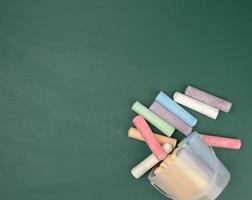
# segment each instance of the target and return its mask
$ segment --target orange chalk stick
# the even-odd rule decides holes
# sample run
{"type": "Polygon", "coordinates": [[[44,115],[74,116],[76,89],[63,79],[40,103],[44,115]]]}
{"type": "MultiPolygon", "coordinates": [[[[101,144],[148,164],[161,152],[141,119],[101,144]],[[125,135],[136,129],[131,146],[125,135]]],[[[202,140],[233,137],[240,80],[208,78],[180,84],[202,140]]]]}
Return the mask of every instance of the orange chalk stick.
{"type": "MultiPolygon", "coordinates": [[[[169,138],[169,137],[158,134],[156,134],[154,133],[155,136],[161,144],[170,144],[174,147],[176,146],[177,140],[173,138],[169,138]]],[[[144,141],[144,139],[140,133],[136,128],[130,127],[128,131],[128,135],[131,139],[132,138],[139,140],[144,141]]]]}

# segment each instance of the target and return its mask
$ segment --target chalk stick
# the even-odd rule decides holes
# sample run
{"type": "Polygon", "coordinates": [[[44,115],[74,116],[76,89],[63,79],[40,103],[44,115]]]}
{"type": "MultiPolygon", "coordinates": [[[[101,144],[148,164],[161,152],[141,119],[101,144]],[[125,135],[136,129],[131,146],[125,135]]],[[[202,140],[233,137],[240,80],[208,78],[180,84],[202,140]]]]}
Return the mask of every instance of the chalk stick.
{"type": "Polygon", "coordinates": [[[182,120],[167,109],[156,101],[155,100],[151,106],[150,105],[150,110],[151,110],[156,114],[173,126],[176,129],[185,135],[187,135],[191,133],[192,132],[192,128],[188,125],[182,120]]]}
{"type": "Polygon", "coordinates": [[[155,176],[156,175],[154,183],[165,192],[172,196],[175,199],[191,199],[192,197],[196,197],[201,191],[194,182],[190,179],[192,177],[188,177],[187,173],[179,168],[171,159],[167,157],[154,172],[155,176]]]}
{"type": "Polygon", "coordinates": [[[232,149],[240,149],[241,147],[241,140],[239,139],[230,138],[224,137],[220,137],[208,135],[202,135],[201,138],[202,136],[203,141],[207,143],[209,146],[216,147],[232,149]]]}
{"type": "Polygon", "coordinates": [[[208,178],[206,174],[204,173],[200,167],[201,166],[196,165],[196,164],[188,154],[186,151],[180,151],[178,158],[177,156],[174,162],[177,167],[187,174],[187,177],[191,177],[189,178],[202,190],[208,187],[209,183],[208,182],[208,178]]]}
{"type": "Polygon", "coordinates": [[[178,92],[175,92],[173,96],[174,100],[178,103],[189,108],[198,112],[213,119],[216,119],[218,115],[219,111],[219,110],[211,106],[197,100],[183,94],[178,92]]]}
{"type": "Polygon", "coordinates": [[[163,92],[161,91],[158,95],[155,100],[166,108],[171,112],[181,119],[182,120],[191,127],[195,126],[197,122],[197,119],[193,116],[187,111],[175,102],[168,96],[163,92]]]}
{"type": "Polygon", "coordinates": [[[140,115],[138,116],[136,116],[133,120],[133,122],[136,127],[139,131],[140,133],[143,137],[146,143],[150,149],[156,157],[158,160],[162,160],[166,157],[166,153],[164,151],[162,147],[155,136],[154,135],[151,130],[144,118],[140,115]]]}
{"type": "MultiPolygon", "coordinates": [[[[197,197],[202,191],[194,181],[188,176],[187,172],[180,168],[174,163],[175,164],[170,165],[168,169],[166,170],[170,170],[174,177],[174,180],[177,184],[178,189],[179,187],[180,192],[175,196],[179,196],[182,195],[182,198],[178,198],[181,199],[194,199],[194,197],[197,197]]],[[[170,176],[166,177],[169,178],[170,176]]]]}
{"type": "Polygon", "coordinates": [[[171,126],[171,125],[161,118],[154,113],[138,101],[133,104],[132,109],[134,111],[140,115],[141,115],[149,122],[157,128],[162,132],[168,136],[171,136],[175,130],[175,128],[171,126]]]}
{"type": "MultiPolygon", "coordinates": [[[[150,155],[136,166],[131,170],[132,175],[136,178],[138,179],[139,178],[142,176],[148,171],[161,160],[158,160],[154,154],[152,154],[150,155]]],[[[166,154],[168,154],[172,151],[173,147],[169,144],[165,144],[162,146],[166,154]]]]}
{"type": "Polygon", "coordinates": [[[189,96],[200,101],[216,108],[220,110],[225,112],[229,112],[232,106],[232,103],[228,101],[203,91],[191,86],[187,86],[185,90],[185,95],[189,96]]]}
{"type": "MultiPolygon", "coordinates": [[[[175,148],[177,141],[176,139],[164,136],[163,135],[157,134],[154,133],[155,138],[156,137],[160,144],[169,144],[173,146],[173,148],[175,148]]],[[[128,131],[128,135],[131,139],[132,138],[139,140],[144,141],[144,139],[140,133],[136,128],[130,127],[128,131]]]]}

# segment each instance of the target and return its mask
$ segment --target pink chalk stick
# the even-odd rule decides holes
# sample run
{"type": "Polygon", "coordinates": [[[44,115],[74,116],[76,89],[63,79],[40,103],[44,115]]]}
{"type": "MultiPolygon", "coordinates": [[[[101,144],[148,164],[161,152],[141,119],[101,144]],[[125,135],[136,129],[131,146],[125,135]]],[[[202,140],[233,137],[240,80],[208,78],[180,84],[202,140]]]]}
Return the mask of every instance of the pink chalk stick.
{"type": "Polygon", "coordinates": [[[155,136],[154,135],[149,126],[145,120],[140,114],[133,119],[133,122],[136,127],[139,131],[140,133],[143,137],[148,146],[158,160],[162,160],[166,158],[166,154],[162,147],[155,136]]]}
{"type": "Polygon", "coordinates": [[[187,86],[185,90],[185,95],[189,96],[200,101],[216,108],[224,112],[229,112],[232,106],[232,103],[226,100],[220,98],[208,93],[198,89],[191,86],[187,86]]]}
{"type": "Polygon", "coordinates": [[[182,120],[175,115],[163,106],[156,101],[155,100],[151,106],[150,105],[150,110],[151,110],[156,114],[162,118],[178,130],[185,135],[187,135],[191,133],[192,132],[192,128],[188,125],[182,120]]]}
{"type": "Polygon", "coordinates": [[[210,146],[215,147],[225,148],[232,149],[240,149],[241,147],[241,140],[239,139],[235,139],[231,138],[221,137],[206,135],[202,135],[202,139],[210,146]]]}

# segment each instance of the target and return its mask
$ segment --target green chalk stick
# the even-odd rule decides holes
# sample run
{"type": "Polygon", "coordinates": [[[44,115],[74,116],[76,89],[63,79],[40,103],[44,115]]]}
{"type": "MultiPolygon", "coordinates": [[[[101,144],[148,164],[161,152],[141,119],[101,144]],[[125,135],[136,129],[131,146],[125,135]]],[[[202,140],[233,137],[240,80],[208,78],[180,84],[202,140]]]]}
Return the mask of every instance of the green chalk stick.
{"type": "Polygon", "coordinates": [[[165,134],[170,137],[173,133],[175,130],[175,128],[168,123],[157,115],[142,104],[138,101],[133,104],[132,109],[134,111],[140,115],[141,115],[150,123],[165,134]]]}

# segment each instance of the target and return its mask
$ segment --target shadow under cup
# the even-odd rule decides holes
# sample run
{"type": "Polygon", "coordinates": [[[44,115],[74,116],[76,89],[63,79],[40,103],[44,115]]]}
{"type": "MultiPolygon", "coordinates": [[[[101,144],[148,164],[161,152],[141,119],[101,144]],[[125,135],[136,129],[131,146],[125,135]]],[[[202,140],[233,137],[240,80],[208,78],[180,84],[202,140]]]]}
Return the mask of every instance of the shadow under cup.
{"type": "Polygon", "coordinates": [[[182,141],[174,151],[171,156],[171,160],[167,165],[167,162],[165,166],[159,173],[155,173],[156,168],[151,171],[148,177],[152,185],[156,188],[162,193],[168,197],[175,200],[213,200],[217,198],[227,185],[230,179],[230,173],[220,161],[217,157],[213,149],[206,144],[201,138],[201,137],[197,132],[193,132],[182,141]]]}

